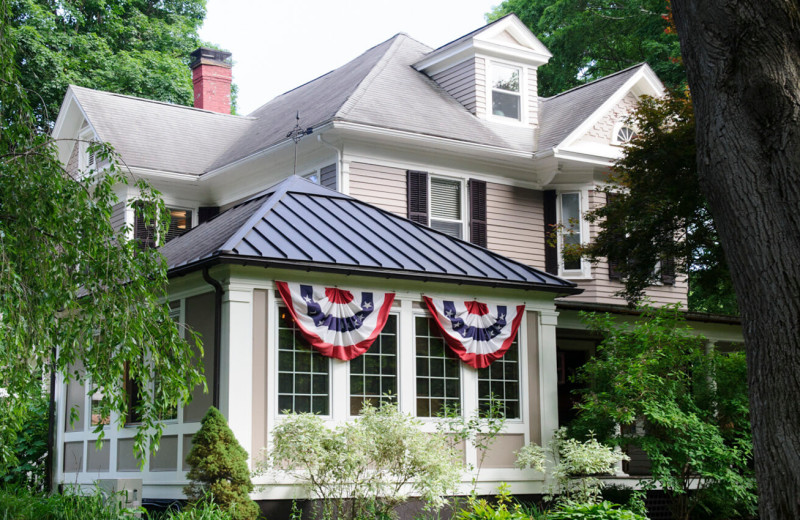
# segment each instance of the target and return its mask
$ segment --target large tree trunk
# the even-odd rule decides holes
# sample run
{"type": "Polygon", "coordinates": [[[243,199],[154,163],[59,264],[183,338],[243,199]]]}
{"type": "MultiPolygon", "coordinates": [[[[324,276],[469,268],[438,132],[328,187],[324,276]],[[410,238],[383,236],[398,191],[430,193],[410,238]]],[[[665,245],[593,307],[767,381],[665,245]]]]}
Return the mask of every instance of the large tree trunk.
{"type": "Polygon", "coordinates": [[[796,0],[672,0],[672,4],[696,113],[698,162],[701,185],[709,201],[730,268],[742,315],[747,352],[751,413],[761,519],[800,519],[800,6],[796,0]]]}

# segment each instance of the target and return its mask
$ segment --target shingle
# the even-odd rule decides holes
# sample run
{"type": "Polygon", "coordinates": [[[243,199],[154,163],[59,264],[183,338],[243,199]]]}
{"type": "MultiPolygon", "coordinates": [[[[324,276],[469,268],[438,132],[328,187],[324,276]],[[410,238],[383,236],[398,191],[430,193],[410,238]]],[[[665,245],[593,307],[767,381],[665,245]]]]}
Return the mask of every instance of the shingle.
{"type": "Polygon", "coordinates": [[[540,98],[540,125],[539,150],[546,150],[560,144],[567,136],[587,119],[607,100],[616,92],[635,74],[646,65],[640,64],[574,88],[549,98],[540,98]]]}
{"type": "Polygon", "coordinates": [[[413,278],[483,285],[510,286],[567,293],[576,292],[575,284],[509,259],[488,250],[438,232],[353,198],[319,186],[299,177],[290,177],[271,188],[268,193],[227,211],[170,242],[162,248],[172,274],[193,270],[211,261],[245,262],[251,264],[277,265],[283,268],[300,269],[321,268],[387,277],[413,278]]]}

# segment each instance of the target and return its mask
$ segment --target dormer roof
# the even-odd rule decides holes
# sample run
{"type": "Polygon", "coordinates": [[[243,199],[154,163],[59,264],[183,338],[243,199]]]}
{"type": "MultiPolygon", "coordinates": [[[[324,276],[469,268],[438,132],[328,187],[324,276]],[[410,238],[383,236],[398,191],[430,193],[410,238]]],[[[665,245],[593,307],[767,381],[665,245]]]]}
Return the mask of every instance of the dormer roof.
{"type": "Polygon", "coordinates": [[[436,49],[414,64],[414,68],[431,75],[448,68],[477,54],[508,60],[520,64],[539,66],[547,63],[553,55],[516,15],[510,14],[436,49]]]}

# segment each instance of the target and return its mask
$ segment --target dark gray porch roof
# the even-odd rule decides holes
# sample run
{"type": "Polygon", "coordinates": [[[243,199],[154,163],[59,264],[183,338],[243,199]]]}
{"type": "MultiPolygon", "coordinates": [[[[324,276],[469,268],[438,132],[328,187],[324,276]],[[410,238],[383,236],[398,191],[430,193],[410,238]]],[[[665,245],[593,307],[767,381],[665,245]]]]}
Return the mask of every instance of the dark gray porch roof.
{"type": "Polygon", "coordinates": [[[570,294],[582,292],[573,283],[502,256],[487,249],[451,237],[356,199],[322,187],[299,177],[291,177],[270,188],[267,192],[223,213],[162,247],[173,277],[213,263],[233,263],[292,269],[312,270],[395,278],[520,288],[570,294]]]}

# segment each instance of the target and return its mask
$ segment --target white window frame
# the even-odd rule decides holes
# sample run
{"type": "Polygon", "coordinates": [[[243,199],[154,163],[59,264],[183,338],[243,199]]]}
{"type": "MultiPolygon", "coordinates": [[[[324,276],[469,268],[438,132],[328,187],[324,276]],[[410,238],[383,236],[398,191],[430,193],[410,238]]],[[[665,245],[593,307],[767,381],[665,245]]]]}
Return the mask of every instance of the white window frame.
{"type": "MultiPolygon", "coordinates": [[[[486,109],[487,119],[512,125],[520,125],[524,126],[528,125],[528,94],[526,86],[527,82],[527,68],[521,64],[493,59],[486,59],[487,69],[485,90],[486,94],[486,109]],[[520,104],[519,106],[520,114],[519,118],[496,115],[493,112],[493,95],[494,89],[492,80],[494,67],[514,68],[519,70],[519,92],[520,104]]],[[[499,92],[514,94],[513,92],[503,90],[499,90],[499,92]]]]}
{"type": "MultiPolygon", "coordinates": [[[[403,390],[401,373],[402,365],[401,356],[402,352],[401,343],[402,338],[401,323],[401,309],[392,309],[388,316],[395,316],[396,324],[396,330],[395,334],[396,340],[396,350],[395,354],[396,370],[396,376],[395,374],[397,393],[395,396],[394,404],[399,408],[403,390]]],[[[362,416],[352,414],[350,407],[350,400],[353,396],[351,386],[351,371],[350,369],[352,360],[346,362],[347,402],[347,415],[349,419],[355,419],[362,416]]]]}
{"type": "Polygon", "coordinates": [[[618,121],[613,128],[611,138],[611,144],[615,146],[624,146],[628,144],[628,142],[623,142],[618,139],[618,135],[621,129],[626,127],[633,131],[635,136],[638,132],[636,128],[628,124],[624,121],[618,121]]]}
{"type": "Polygon", "coordinates": [[[78,159],[78,168],[81,175],[86,176],[90,175],[97,170],[97,156],[93,156],[91,161],[88,151],[88,148],[97,141],[95,134],[90,130],[85,130],[79,134],[78,159]]]}
{"type": "Polygon", "coordinates": [[[434,219],[433,215],[432,186],[434,179],[459,184],[459,192],[461,215],[459,220],[435,218],[435,220],[442,222],[456,223],[460,223],[462,232],[459,238],[465,241],[470,241],[469,218],[469,212],[467,186],[465,179],[457,177],[433,174],[429,173],[427,185],[428,215],[428,227],[433,228],[432,223],[434,219]]]}
{"type": "Polygon", "coordinates": [[[579,269],[566,269],[563,255],[564,237],[564,230],[560,227],[563,223],[562,210],[562,196],[568,194],[578,194],[580,219],[578,227],[580,232],[580,241],[583,245],[589,241],[589,225],[583,216],[589,207],[588,200],[588,188],[566,188],[558,190],[557,197],[556,210],[557,216],[556,220],[559,225],[559,231],[557,237],[558,267],[559,276],[569,279],[591,279],[591,264],[585,259],[581,257],[579,269]]]}

